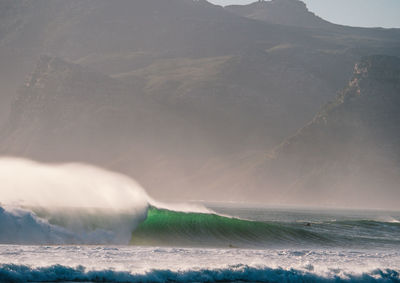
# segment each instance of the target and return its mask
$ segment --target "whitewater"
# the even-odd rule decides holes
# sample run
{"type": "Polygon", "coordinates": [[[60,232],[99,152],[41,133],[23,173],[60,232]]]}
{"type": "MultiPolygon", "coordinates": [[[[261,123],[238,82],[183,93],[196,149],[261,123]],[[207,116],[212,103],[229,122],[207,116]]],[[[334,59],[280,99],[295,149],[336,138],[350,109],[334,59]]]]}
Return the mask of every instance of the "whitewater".
{"type": "Polygon", "coordinates": [[[153,200],[140,185],[126,176],[84,164],[58,164],[48,165],[22,159],[1,158],[0,166],[0,282],[400,282],[400,212],[386,211],[324,210],[281,208],[239,204],[207,203],[166,204],[153,200]]]}

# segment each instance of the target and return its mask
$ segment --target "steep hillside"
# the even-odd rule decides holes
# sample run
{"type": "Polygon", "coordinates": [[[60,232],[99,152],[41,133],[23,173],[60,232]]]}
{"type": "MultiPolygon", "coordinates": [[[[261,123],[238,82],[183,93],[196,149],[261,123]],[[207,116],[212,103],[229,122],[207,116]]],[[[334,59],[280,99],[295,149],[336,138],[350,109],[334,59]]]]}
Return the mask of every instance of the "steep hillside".
{"type": "Polygon", "coordinates": [[[265,167],[266,180],[279,187],[282,193],[282,199],[291,201],[297,198],[305,202],[309,201],[314,204],[349,205],[359,205],[368,203],[373,207],[394,207],[396,200],[388,199],[388,195],[399,195],[400,167],[400,117],[398,109],[400,108],[400,58],[385,56],[372,56],[365,58],[355,66],[353,77],[347,86],[335,101],[325,106],[321,112],[307,126],[303,128],[294,136],[286,141],[276,150],[274,158],[265,167]]]}
{"type": "Polygon", "coordinates": [[[212,180],[206,185],[215,191],[228,190],[230,199],[267,203],[274,205],[305,205],[323,207],[348,207],[397,209],[400,195],[400,114],[400,57],[376,55],[364,58],[355,65],[353,74],[348,84],[332,102],[325,105],[317,115],[294,135],[286,139],[272,151],[255,150],[233,156],[228,164],[221,162],[211,162],[206,165],[212,170],[200,170],[191,176],[191,183],[196,184],[204,180],[212,180]]]}
{"type": "Polygon", "coordinates": [[[78,158],[82,156],[91,156],[95,161],[98,157],[91,151],[98,146],[109,144],[107,154],[112,154],[113,144],[118,140],[124,142],[123,138],[118,139],[114,135],[115,127],[114,123],[118,123],[118,119],[122,119],[120,112],[129,109],[139,116],[144,112],[152,110],[139,96],[132,94],[123,84],[108,77],[56,58],[42,56],[32,74],[20,91],[13,103],[10,117],[2,133],[3,140],[2,147],[7,149],[5,154],[30,156],[35,158],[48,159],[78,158]]]}
{"type": "MultiPolygon", "coordinates": [[[[39,0],[35,1],[19,0],[6,0],[2,2],[4,15],[0,19],[0,64],[7,67],[0,68],[1,98],[1,111],[4,121],[16,88],[33,69],[39,55],[45,54],[66,59],[100,72],[134,84],[134,93],[138,90],[174,107],[183,113],[198,113],[198,121],[208,116],[222,122],[221,129],[228,129],[233,140],[239,140],[239,136],[250,136],[237,144],[234,149],[274,145],[310,119],[320,106],[333,98],[336,92],[345,82],[355,61],[362,55],[374,54],[376,50],[389,54],[399,52],[400,37],[397,31],[377,31],[372,34],[349,33],[345,34],[318,28],[310,30],[268,23],[239,16],[206,1],[176,0],[167,1],[159,0],[117,1],[99,0],[39,0]],[[230,126],[235,124],[239,126],[239,130],[230,126]]],[[[285,18],[292,18],[290,9],[285,6],[280,9],[285,18]]],[[[299,9],[306,10],[299,1],[299,9]]]]}
{"type": "MultiPolygon", "coordinates": [[[[227,154],[231,151],[227,145],[231,139],[229,128],[224,132],[220,132],[222,125],[212,117],[206,117],[199,121],[197,116],[186,114],[143,94],[131,84],[127,84],[84,67],[54,57],[42,56],[37,65],[24,86],[20,88],[18,95],[13,102],[10,117],[0,133],[0,155],[17,156],[50,162],[81,162],[90,163],[125,173],[135,178],[148,188],[149,192],[163,198],[179,196],[188,186],[190,177],[214,159],[225,160],[227,154]]],[[[197,192],[199,197],[205,193],[205,189],[197,192]]],[[[212,180],[205,178],[203,185],[212,180]]]]}
{"type": "Polygon", "coordinates": [[[249,181],[253,169],[265,172],[259,165],[265,162],[264,155],[256,158],[257,162],[239,172],[240,164],[252,159],[253,152],[268,152],[310,120],[322,105],[335,97],[337,90],[343,87],[351,74],[354,63],[363,56],[377,53],[400,56],[400,30],[361,29],[340,27],[328,24],[309,12],[300,2],[281,0],[255,5],[278,5],[283,17],[299,20],[292,13],[299,13],[309,20],[316,21],[313,27],[248,18],[203,1],[181,0],[114,0],[5,0],[0,3],[0,99],[0,123],[4,124],[0,146],[2,155],[15,155],[50,161],[84,161],[121,171],[135,177],[158,196],[206,199],[210,192],[219,188],[217,178],[224,177],[223,186],[232,188],[239,198],[251,194],[246,191],[265,173],[257,173],[254,180],[249,181]],[[35,70],[26,84],[16,95],[16,90],[31,71],[35,70]],[[185,195],[188,186],[192,186],[191,195],[185,195]],[[41,53],[51,56],[40,58],[41,53]]]}

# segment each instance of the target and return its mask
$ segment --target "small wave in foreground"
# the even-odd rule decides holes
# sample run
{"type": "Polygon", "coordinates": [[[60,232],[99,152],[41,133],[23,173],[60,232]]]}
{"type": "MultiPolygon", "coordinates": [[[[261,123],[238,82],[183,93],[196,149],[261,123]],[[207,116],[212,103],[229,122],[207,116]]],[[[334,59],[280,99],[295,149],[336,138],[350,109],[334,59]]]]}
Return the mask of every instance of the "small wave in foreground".
{"type": "Polygon", "coordinates": [[[167,282],[400,282],[400,276],[398,271],[389,269],[383,270],[377,269],[368,273],[356,274],[345,274],[341,275],[329,274],[324,276],[293,269],[287,270],[279,268],[275,269],[266,267],[262,268],[256,268],[243,265],[238,265],[223,269],[209,269],[180,271],[162,270],[155,270],[142,274],[136,274],[124,271],[106,270],[90,271],[81,266],[75,268],[58,265],[47,267],[32,268],[24,265],[19,265],[8,264],[4,265],[0,265],[0,282],[160,282],[158,283],[167,282]]]}

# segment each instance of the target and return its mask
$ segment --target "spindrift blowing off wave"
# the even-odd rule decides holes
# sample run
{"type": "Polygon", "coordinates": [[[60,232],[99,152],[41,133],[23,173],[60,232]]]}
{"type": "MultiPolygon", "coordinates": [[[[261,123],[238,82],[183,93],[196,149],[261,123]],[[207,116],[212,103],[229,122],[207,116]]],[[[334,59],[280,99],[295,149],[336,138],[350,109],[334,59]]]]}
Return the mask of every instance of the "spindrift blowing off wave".
{"type": "Polygon", "coordinates": [[[400,269],[400,213],[385,212],[325,211],[248,207],[231,204],[163,204],[152,200],[138,184],[124,176],[81,164],[72,164],[51,166],[20,159],[1,159],[0,164],[1,179],[3,183],[0,212],[0,282],[53,281],[106,282],[212,282],[217,281],[298,282],[352,282],[375,281],[398,282],[400,278],[396,270],[400,269]],[[25,173],[26,179],[15,178],[16,171],[25,173]]]}

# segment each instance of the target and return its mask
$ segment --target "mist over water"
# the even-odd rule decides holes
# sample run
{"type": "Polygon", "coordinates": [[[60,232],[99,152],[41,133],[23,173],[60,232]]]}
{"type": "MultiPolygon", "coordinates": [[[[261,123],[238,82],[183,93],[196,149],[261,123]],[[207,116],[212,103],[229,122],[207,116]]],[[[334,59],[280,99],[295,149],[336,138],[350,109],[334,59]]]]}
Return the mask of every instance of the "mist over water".
{"type": "Polygon", "coordinates": [[[149,198],[141,186],[128,177],[88,165],[80,164],[47,165],[28,160],[11,158],[1,158],[0,163],[0,180],[1,184],[0,205],[0,224],[2,228],[0,232],[0,241],[4,243],[90,243],[129,243],[131,232],[146,216],[149,198]]]}
{"type": "Polygon", "coordinates": [[[116,210],[133,210],[142,209],[147,206],[148,197],[144,190],[135,182],[131,179],[123,175],[106,171],[92,166],[75,163],[59,165],[47,165],[23,159],[7,158],[2,158],[0,161],[0,171],[1,189],[0,202],[4,205],[11,205],[52,208],[71,208],[75,207],[84,208],[96,208],[116,210]]]}
{"type": "Polygon", "coordinates": [[[210,210],[200,205],[190,204],[166,204],[153,200],[138,183],[126,176],[88,165],[75,163],[65,164],[44,164],[30,160],[14,158],[0,158],[0,228],[0,243],[53,244],[128,244],[131,239],[131,234],[140,222],[146,219],[149,206],[155,206],[161,209],[169,209],[184,212],[210,213],[210,210]]]}

